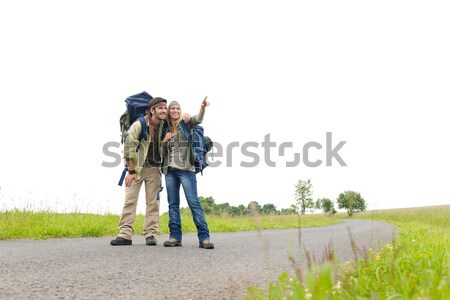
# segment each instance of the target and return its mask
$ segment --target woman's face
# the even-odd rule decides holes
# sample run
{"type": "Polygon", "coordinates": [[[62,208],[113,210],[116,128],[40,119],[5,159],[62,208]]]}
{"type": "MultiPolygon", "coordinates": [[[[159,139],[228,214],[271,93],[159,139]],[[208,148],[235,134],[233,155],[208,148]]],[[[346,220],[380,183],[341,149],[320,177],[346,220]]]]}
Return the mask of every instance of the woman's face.
{"type": "Polygon", "coordinates": [[[169,115],[170,113],[170,118],[173,120],[178,120],[180,117],[181,112],[180,107],[175,105],[176,106],[171,106],[170,108],[169,115]]]}

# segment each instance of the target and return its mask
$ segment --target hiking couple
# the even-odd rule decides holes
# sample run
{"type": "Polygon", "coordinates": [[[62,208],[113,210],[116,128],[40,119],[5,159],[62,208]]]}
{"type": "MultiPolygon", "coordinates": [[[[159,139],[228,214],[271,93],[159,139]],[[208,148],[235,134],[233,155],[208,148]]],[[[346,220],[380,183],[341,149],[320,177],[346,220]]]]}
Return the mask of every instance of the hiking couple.
{"type": "Polygon", "coordinates": [[[199,113],[195,116],[183,115],[179,103],[175,101],[171,102],[168,107],[165,99],[157,97],[150,100],[149,108],[146,112],[145,119],[147,126],[147,137],[139,141],[142,126],[140,121],[135,121],[128,130],[124,146],[124,155],[128,170],[125,180],[125,202],[118,226],[119,230],[118,236],[109,243],[114,246],[125,245],[132,245],[133,224],[135,220],[137,204],[140,189],[143,182],[145,186],[146,198],[146,210],[144,221],[143,234],[147,245],[154,247],[157,243],[156,237],[159,227],[159,205],[157,197],[161,184],[160,169],[165,177],[169,208],[169,227],[170,233],[169,240],[164,242],[164,246],[169,247],[182,246],[182,230],[180,214],[180,183],[183,188],[187,202],[191,210],[194,222],[197,228],[200,248],[213,249],[214,245],[210,240],[209,231],[205,216],[197,195],[197,184],[193,156],[193,150],[188,139],[183,132],[182,126],[187,126],[189,130],[203,121],[205,109],[209,104],[206,98],[202,101],[199,113]]]}

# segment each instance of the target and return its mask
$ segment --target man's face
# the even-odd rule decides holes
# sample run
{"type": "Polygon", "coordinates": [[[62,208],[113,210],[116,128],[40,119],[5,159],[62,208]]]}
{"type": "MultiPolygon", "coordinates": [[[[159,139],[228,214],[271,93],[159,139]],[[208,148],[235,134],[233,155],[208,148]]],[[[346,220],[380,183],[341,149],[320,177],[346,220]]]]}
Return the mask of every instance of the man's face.
{"type": "Polygon", "coordinates": [[[165,103],[160,103],[158,104],[152,108],[153,112],[153,113],[157,119],[162,120],[163,120],[166,118],[167,114],[167,107],[165,103]]]}

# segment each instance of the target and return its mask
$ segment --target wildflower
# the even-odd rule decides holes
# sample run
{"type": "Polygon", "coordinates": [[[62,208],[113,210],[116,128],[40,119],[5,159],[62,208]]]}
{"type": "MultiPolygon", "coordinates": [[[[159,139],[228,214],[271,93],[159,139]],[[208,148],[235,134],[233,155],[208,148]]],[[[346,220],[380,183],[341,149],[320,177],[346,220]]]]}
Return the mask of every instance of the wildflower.
{"type": "Polygon", "coordinates": [[[346,265],[350,265],[352,263],[350,261],[346,261],[346,265]]]}
{"type": "Polygon", "coordinates": [[[305,299],[311,299],[312,297],[312,293],[310,293],[308,288],[306,288],[304,289],[305,293],[305,299]]]}
{"type": "Polygon", "coordinates": [[[388,243],[388,244],[385,245],[385,248],[388,250],[390,250],[394,247],[392,245],[388,243]]]}
{"type": "Polygon", "coordinates": [[[379,254],[378,253],[375,257],[375,258],[378,262],[381,258],[379,254]]]}

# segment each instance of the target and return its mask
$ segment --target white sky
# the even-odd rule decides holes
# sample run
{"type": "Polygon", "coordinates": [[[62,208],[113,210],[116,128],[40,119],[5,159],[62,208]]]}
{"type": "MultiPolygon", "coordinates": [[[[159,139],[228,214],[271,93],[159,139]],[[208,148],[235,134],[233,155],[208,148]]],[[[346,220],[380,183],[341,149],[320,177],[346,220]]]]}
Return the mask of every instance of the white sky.
{"type": "MultiPolygon", "coordinates": [[[[279,157],[277,149],[272,149],[270,158],[278,164],[276,168],[265,166],[262,147],[250,150],[259,154],[261,161],[257,168],[239,167],[240,161],[252,161],[233,150],[232,167],[209,168],[198,179],[200,196],[213,196],[217,203],[228,202],[232,205],[247,204],[254,199],[261,204],[273,203],[280,209],[294,203],[294,186],[298,179],[311,179],[314,186],[314,198],[325,197],[335,200],[339,193],[349,189],[360,192],[372,209],[450,204],[450,190],[447,183],[450,166],[448,102],[450,98],[450,4],[444,1],[229,1],[220,3],[211,1],[53,1],[18,1],[3,1],[0,5],[0,120],[2,129],[0,187],[0,209],[21,208],[120,213],[123,202],[123,188],[116,185],[123,167],[107,168],[101,166],[103,161],[112,161],[101,152],[104,143],[120,141],[118,120],[125,107],[124,98],[144,90],[153,95],[179,101],[184,111],[196,113],[203,97],[207,95],[211,103],[204,122],[205,133],[225,147],[232,142],[262,142],[269,132],[273,143],[293,142],[294,148],[286,152],[287,157],[279,157]],[[314,141],[325,145],[326,132],[333,132],[333,147],[340,141],[348,141],[339,152],[348,166],[342,168],[335,160],[332,167],[309,168],[302,163],[293,169],[284,166],[307,142],[314,141]]],[[[311,150],[311,160],[325,159],[325,150],[311,150]]],[[[166,194],[162,193],[161,212],[167,211],[166,194]]],[[[145,204],[141,196],[138,209],[142,214],[145,204]]]]}

